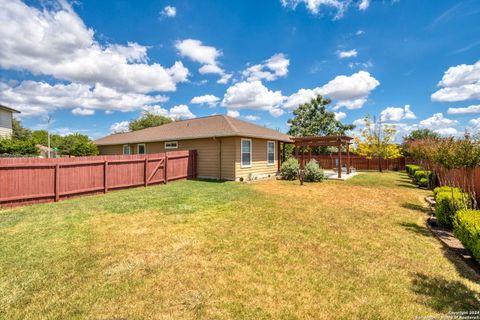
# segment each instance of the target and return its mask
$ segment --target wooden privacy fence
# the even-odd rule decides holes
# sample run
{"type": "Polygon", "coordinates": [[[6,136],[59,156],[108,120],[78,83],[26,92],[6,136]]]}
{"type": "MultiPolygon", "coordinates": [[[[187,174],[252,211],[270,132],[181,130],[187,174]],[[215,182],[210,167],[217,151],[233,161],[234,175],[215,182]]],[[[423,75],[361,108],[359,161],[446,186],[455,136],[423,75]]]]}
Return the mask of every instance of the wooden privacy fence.
{"type": "Polygon", "coordinates": [[[55,201],[78,195],[106,192],[110,190],[150,185],[180,179],[195,178],[197,174],[196,164],[197,154],[195,150],[186,150],[144,155],[124,155],[50,159],[28,158],[8,158],[0,159],[0,206],[10,206],[29,203],[55,201]]]}
{"type": "MultiPolygon", "coordinates": [[[[357,170],[378,170],[379,168],[378,159],[368,159],[364,157],[356,155],[350,155],[350,160],[351,166],[357,170]]],[[[410,162],[404,156],[399,158],[391,159],[381,159],[381,165],[383,170],[405,170],[405,164],[410,162]]],[[[327,169],[333,169],[337,167],[337,155],[312,155],[311,158],[316,160],[322,168],[327,169]]],[[[346,164],[347,159],[347,155],[342,155],[343,163],[346,164]]]]}

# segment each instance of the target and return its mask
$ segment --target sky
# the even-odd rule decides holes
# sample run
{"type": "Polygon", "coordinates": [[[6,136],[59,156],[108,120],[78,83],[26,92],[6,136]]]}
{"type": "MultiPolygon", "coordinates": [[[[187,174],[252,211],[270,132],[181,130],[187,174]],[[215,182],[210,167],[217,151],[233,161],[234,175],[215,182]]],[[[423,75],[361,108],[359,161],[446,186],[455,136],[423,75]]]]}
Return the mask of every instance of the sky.
{"type": "Polygon", "coordinates": [[[414,129],[429,128],[443,135],[461,136],[467,130],[475,134],[480,128],[480,0],[453,1],[383,0],[292,0],[235,1],[90,0],[1,0],[0,5],[0,104],[21,110],[20,119],[30,129],[48,129],[62,135],[77,132],[88,135],[93,139],[126,130],[129,122],[147,111],[177,119],[186,119],[217,114],[225,114],[285,132],[288,128],[287,121],[297,106],[320,94],[333,99],[329,108],[342,122],[360,125],[366,115],[377,116],[383,123],[396,124],[399,138],[414,129]]]}

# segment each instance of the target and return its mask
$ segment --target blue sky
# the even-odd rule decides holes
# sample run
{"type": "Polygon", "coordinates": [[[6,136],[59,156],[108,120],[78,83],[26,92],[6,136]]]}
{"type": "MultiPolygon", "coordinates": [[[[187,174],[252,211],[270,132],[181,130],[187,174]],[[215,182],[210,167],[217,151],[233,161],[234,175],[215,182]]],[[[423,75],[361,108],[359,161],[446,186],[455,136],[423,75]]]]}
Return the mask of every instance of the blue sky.
{"type": "Polygon", "coordinates": [[[416,128],[425,127],[446,134],[461,135],[465,129],[475,132],[480,128],[480,1],[334,0],[207,1],[36,1],[3,0],[0,6],[0,103],[21,110],[23,124],[34,129],[45,128],[48,116],[52,117],[51,129],[59,133],[81,132],[95,138],[124,129],[129,121],[148,111],[179,119],[223,113],[284,131],[288,130],[286,123],[296,106],[319,93],[333,98],[331,109],[345,122],[358,124],[366,114],[376,115],[388,123],[397,124],[400,136],[416,128]]]}

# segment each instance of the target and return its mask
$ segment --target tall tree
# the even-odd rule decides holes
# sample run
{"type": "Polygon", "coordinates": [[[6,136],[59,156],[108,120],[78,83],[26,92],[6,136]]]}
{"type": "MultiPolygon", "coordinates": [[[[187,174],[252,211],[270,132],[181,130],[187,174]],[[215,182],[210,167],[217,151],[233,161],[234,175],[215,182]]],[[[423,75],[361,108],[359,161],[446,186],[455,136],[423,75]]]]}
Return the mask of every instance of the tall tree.
{"type": "Polygon", "coordinates": [[[22,125],[21,121],[14,118],[12,121],[12,132],[13,130],[12,137],[15,139],[26,141],[32,138],[32,132],[31,130],[26,128],[22,125]]]}
{"type": "Polygon", "coordinates": [[[60,153],[63,155],[76,156],[89,156],[98,155],[98,150],[97,146],[92,143],[91,142],[88,136],[77,133],[76,133],[65,136],[59,146],[60,153]]]}
{"type": "Polygon", "coordinates": [[[431,139],[435,140],[440,138],[439,134],[429,129],[424,128],[426,129],[418,129],[414,130],[408,134],[409,135],[403,137],[404,142],[409,141],[418,140],[431,139]]]}
{"type": "Polygon", "coordinates": [[[381,163],[382,159],[393,159],[401,156],[400,149],[398,145],[394,143],[397,131],[394,125],[390,125],[382,124],[381,121],[372,120],[368,115],[364,120],[365,126],[360,131],[360,136],[356,136],[354,140],[355,146],[355,152],[360,155],[364,156],[369,159],[376,158],[378,159],[378,167],[380,172],[382,172],[382,168],[381,163]]]}
{"type": "Polygon", "coordinates": [[[143,113],[140,117],[135,120],[131,121],[129,125],[129,129],[130,131],[134,131],[141,130],[146,128],[158,126],[166,124],[172,122],[170,118],[159,115],[154,114],[150,112],[145,112],[147,113],[143,113]]]}
{"type": "MultiPolygon", "coordinates": [[[[47,146],[48,146],[48,132],[45,130],[36,130],[32,132],[32,138],[35,143],[40,145],[47,146]]],[[[63,137],[57,134],[52,134],[51,132],[50,137],[50,144],[51,148],[58,148],[62,142],[63,138],[63,137]]]]}

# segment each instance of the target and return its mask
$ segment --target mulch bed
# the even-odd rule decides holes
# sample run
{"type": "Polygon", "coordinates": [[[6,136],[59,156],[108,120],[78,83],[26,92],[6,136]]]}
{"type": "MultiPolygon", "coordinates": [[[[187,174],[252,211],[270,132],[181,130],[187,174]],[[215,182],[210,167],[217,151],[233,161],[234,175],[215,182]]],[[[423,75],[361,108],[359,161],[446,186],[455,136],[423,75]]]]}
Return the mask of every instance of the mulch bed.
{"type": "MultiPolygon", "coordinates": [[[[436,218],[432,214],[427,220],[427,226],[430,231],[438,238],[445,247],[458,256],[472,269],[480,276],[480,265],[473,257],[470,251],[464,247],[460,241],[455,237],[452,230],[441,225],[437,222],[436,218]]],[[[434,213],[434,206],[435,202],[432,197],[426,197],[425,199],[434,213]]]]}

